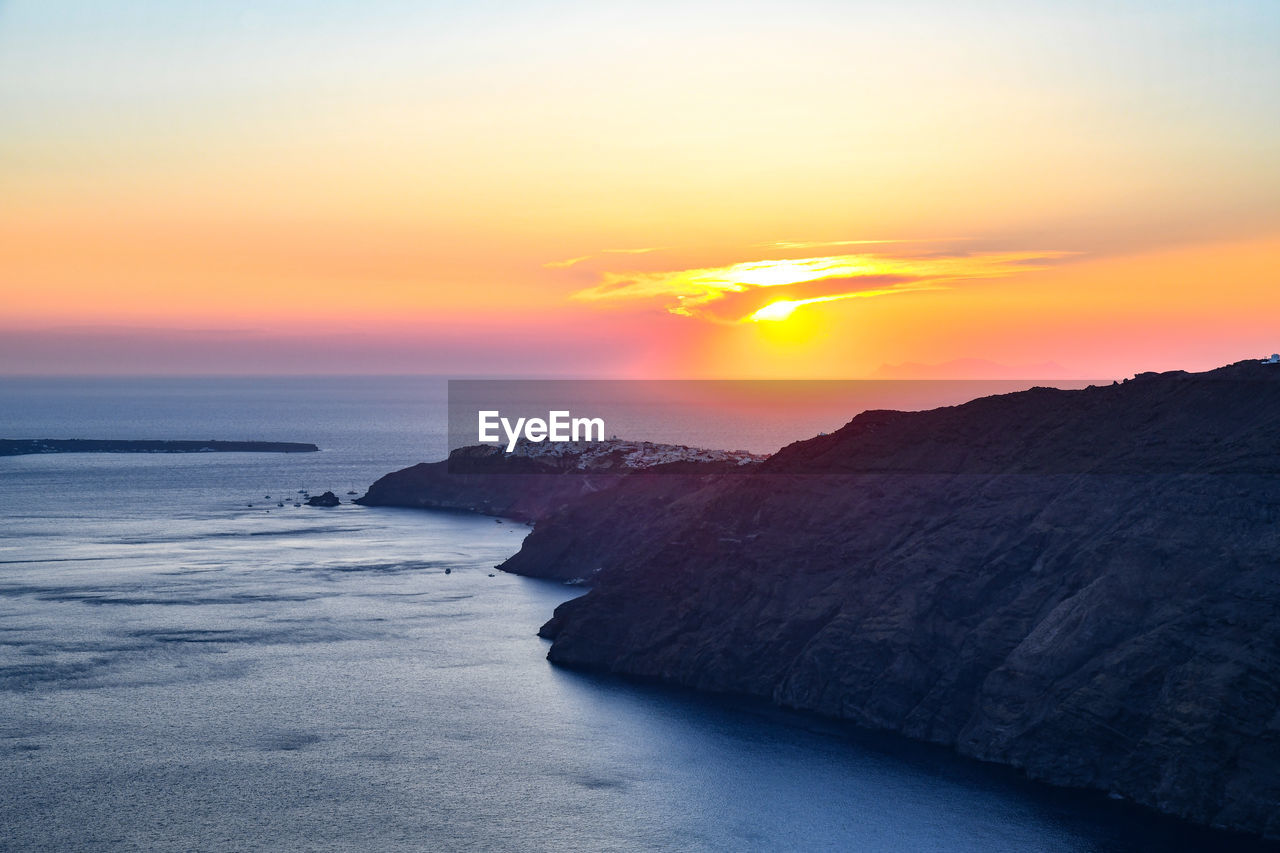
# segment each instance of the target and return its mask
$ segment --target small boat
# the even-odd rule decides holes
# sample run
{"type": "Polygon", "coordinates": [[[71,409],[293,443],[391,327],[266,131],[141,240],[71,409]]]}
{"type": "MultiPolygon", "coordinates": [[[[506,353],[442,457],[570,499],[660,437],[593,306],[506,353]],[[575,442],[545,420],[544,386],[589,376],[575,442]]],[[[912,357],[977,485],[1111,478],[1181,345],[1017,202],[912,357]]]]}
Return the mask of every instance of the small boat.
{"type": "Polygon", "coordinates": [[[345,494],[350,495],[356,495],[359,493],[358,492],[354,490],[350,490],[345,494]]]}
{"type": "Polygon", "coordinates": [[[447,567],[444,571],[445,574],[451,574],[452,569],[447,567]]]}
{"type": "Polygon", "coordinates": [[[284,503],[282,502],[278,502],[277,505],[277,507],[283,507],[284,505],[284,503]]]}
{"type": "Polygon", "coordinates": [[[301,505],[300,503],[296,502],[292,505],[295,507],[300,507],[301,505]]]}

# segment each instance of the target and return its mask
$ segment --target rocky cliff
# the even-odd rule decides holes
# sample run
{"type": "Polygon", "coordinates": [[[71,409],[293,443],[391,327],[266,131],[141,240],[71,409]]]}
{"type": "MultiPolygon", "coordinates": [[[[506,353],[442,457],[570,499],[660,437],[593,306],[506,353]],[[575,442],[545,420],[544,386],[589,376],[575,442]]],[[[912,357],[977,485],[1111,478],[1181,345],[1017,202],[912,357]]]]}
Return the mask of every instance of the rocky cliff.
{"type": "MultiPolygon", "coordinates": [[[[608,441],[546,444],[520,443],[512,454],[494,445],[469,446],[453,450],[447,460],[416,465],[380,477],[355,504],[460,510],[531,521],[543,518],[587,496],[613,488],[626,477],[643,472],[660,472],[666,476],[682,473],[695,477],[742,470],[763,460],[753,454],[612,439],[608,441]]],[[[562,571],[549,575],[569,579],[562,571]]]]}
{"type": "Polygon", "coordinates": [[[1280,367],[1249,362],[1204,374],[1149,374],[1118,385],[1071,391],[1035,389],[929,412],[864,412],[835,434],[793,444],[743,476],[629,476],[539,509],[540,522],[505,568],[524,574],[592,579],[589,593],[562,605],[544,628],[556,663],[653,678],[707,690],[740,693],[953,747],[965,755],[1022,767],[1030,776],[1057,784],[1097,788],[1200,823],[1280,838],[1280,367]]]}

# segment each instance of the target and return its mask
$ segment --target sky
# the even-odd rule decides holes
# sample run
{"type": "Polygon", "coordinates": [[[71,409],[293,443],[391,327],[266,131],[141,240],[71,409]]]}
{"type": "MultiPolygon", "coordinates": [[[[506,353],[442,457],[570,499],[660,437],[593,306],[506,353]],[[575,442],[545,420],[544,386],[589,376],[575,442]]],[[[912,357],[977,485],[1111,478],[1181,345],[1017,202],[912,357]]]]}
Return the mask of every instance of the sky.
{"type": "Polygon", "coordinates": [[[239,2],[0,0],[0,374],[407,373],[618,377],[847,378],[882,375],[1119,377],[1150,369],[1203,369],[1280,350],[1280,4],[1267,2],[750,2],[442,3],[359,0],[239,2]]]}

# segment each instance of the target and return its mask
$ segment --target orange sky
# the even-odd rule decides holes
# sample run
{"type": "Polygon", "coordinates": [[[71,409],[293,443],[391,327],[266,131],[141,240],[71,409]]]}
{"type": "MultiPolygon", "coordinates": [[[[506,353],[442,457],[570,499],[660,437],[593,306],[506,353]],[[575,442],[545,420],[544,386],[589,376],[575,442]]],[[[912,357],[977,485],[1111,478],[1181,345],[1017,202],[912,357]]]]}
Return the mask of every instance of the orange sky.
{"type": "Polygon", "coordinates": [[[1280,81],[1280,13],[1273,4],[1047,4],[908,2],[887,11],[883,4],[481,4],[463,9],[388,2],[182,4],[150,0],[101,11],[87,4],[6,2],[0,15],[0,372],[285,372],[568,373],[619,376],[857,377],[906,362],[936,365],[978,358],[1016,375],[1052,364],[1069,376],[1110,377],[1153,368],[1204,367],[1280,349],[1280,81]]]}

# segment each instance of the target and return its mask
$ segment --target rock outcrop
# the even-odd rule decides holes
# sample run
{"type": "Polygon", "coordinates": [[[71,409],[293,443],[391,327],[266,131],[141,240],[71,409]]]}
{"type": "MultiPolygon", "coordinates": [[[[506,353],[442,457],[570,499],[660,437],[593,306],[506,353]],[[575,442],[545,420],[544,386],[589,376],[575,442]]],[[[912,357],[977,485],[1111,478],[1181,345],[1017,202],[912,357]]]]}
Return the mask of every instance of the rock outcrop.
{"type": "Polygon", "coordinates": [[[680,471],[696,476],[743,469],[765,458],[742,452],[711,451],[674,445],[616,440],[601,442],[538,444],[522,442],[512,454],[489,444],[454,449],[446,461],[419,464],[381,477],[355,503],[371,506],[394,506],[468,511],[534,522],[587,496],[613,488],[623,479],[639,472],[657,472],[669,477],[680,471]]]}
{"type": "Polygon", "coordinates": [[[327,491],[322,494],[317,496],[310,496],[306,502],[306,506],[319,507],[335,507],[340,505],[340,499],[331,491],[327,491]]]}
{"type": "Polygon", "coordinates": [[[1074,391],[1035,389],[926,412],[866,412],[833,434],[793,444],[742,476],[630,476],[550,508],[505,569],[523,574],[591,579],[590,592],[560,606],[543,630],[557,664],[623,673],[709,690],[744,694],[953,747],[965,755],[1019,767],[1038,780],[1107,791],[1198,823],[1280,838],[1280,368],[1248,362],[1204,374],[1146,374],[1122,384],[1074,391]]]}

